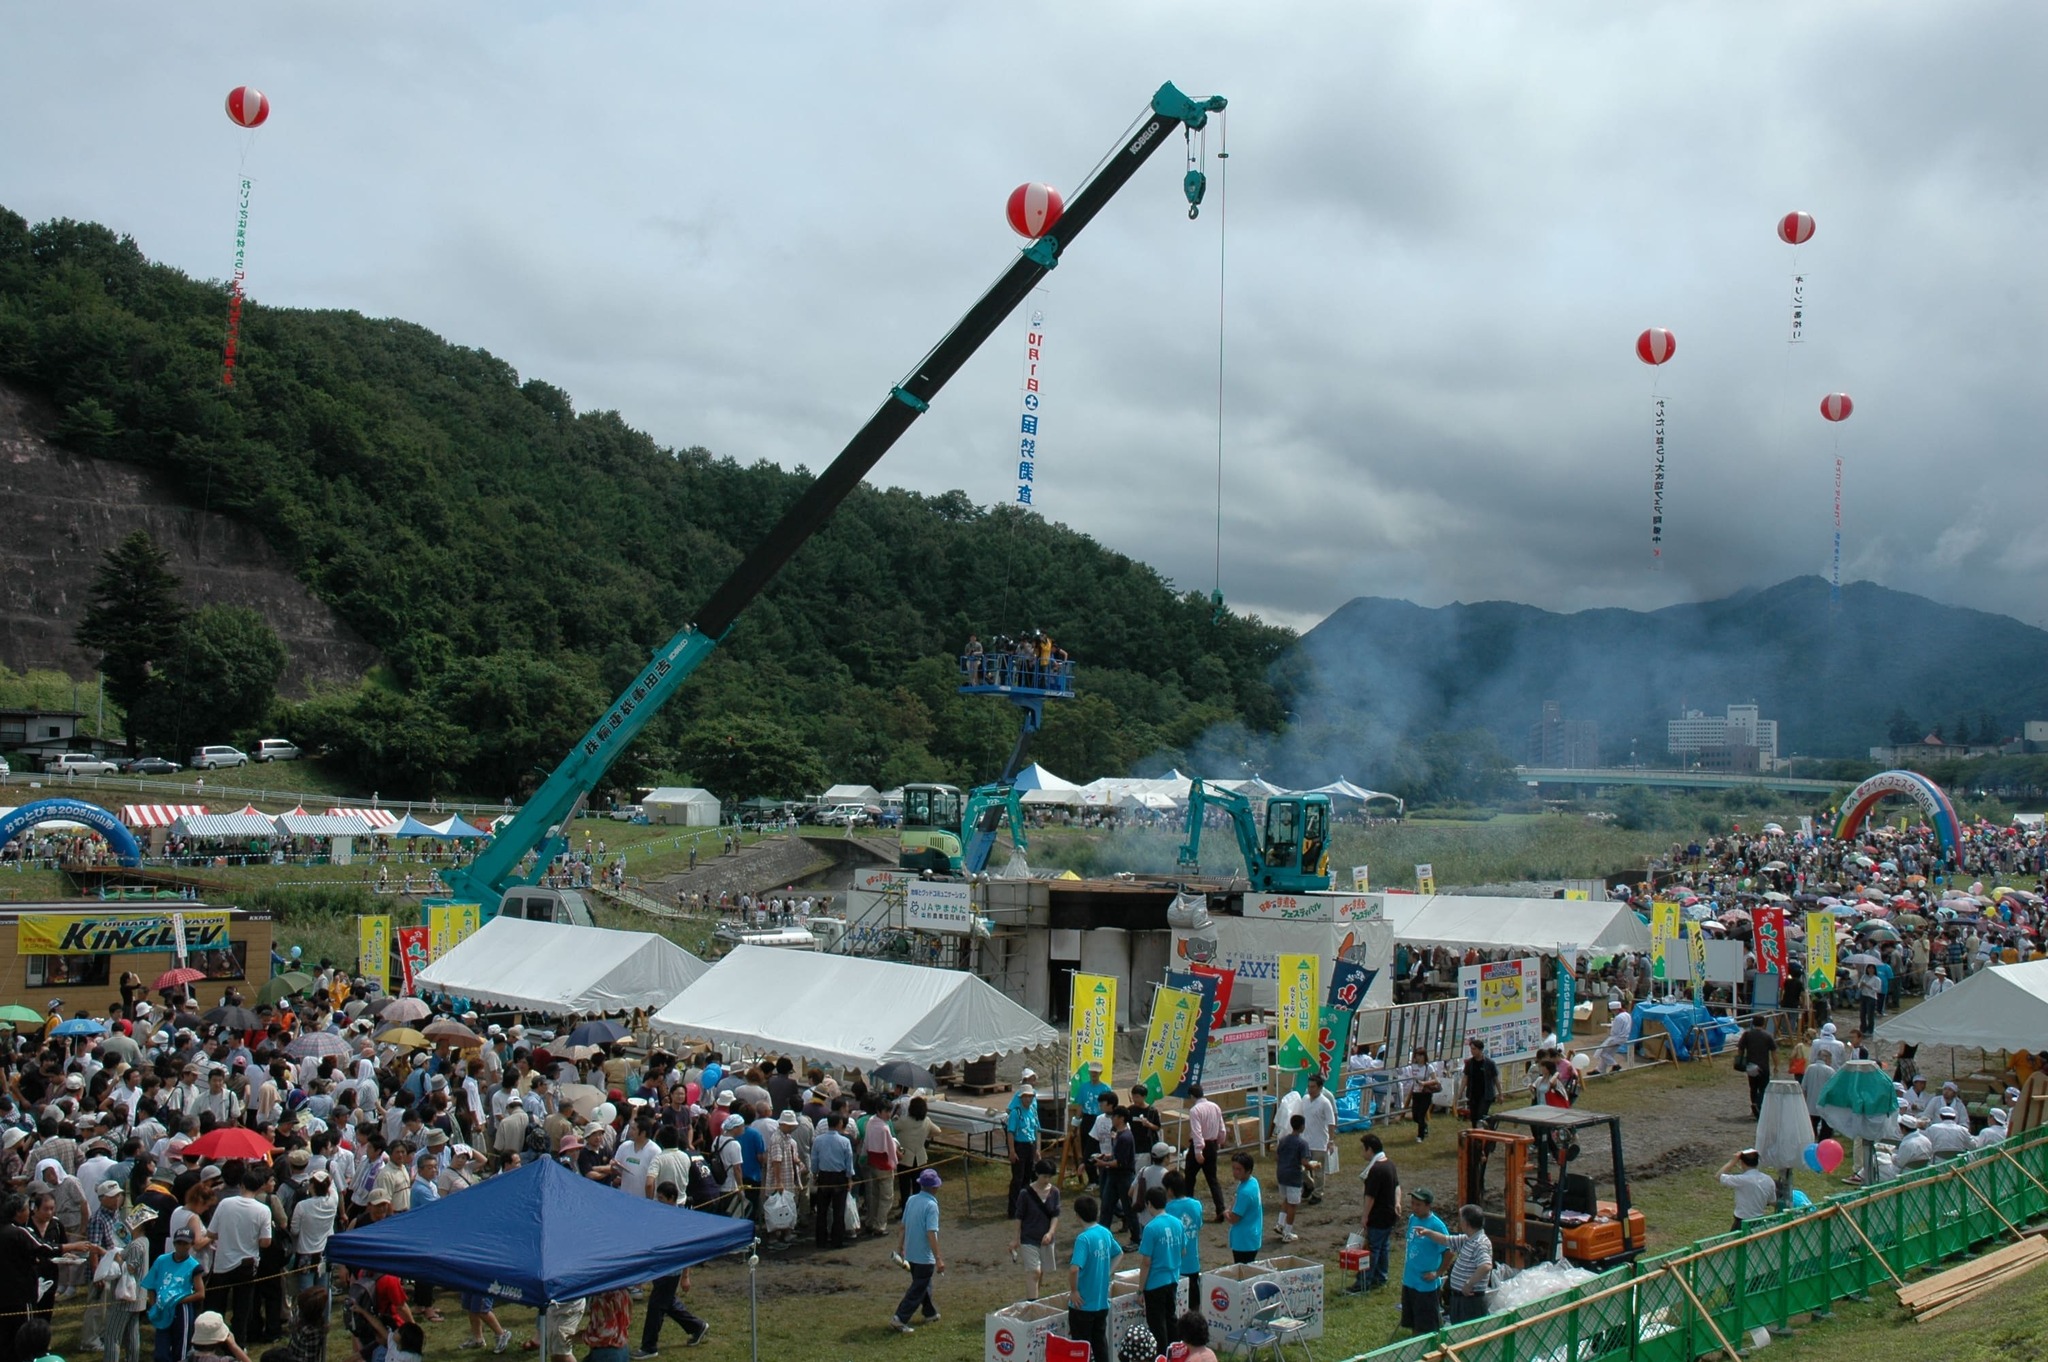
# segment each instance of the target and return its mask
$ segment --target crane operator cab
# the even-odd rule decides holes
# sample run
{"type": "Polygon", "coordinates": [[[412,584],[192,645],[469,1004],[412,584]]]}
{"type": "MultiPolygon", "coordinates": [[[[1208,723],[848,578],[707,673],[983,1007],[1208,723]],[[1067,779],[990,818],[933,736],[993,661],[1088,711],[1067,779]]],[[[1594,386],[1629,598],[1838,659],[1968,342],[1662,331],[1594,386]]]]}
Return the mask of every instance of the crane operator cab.
{"type": "Polygon", "coordinates": [[[1312,875],[1327,873],[1330,807],[1326,798],[1313,799],[1299,796],[1276,796],[1267,800],[1264,855],[1268,869],[1299,872],[1312,875]]]}

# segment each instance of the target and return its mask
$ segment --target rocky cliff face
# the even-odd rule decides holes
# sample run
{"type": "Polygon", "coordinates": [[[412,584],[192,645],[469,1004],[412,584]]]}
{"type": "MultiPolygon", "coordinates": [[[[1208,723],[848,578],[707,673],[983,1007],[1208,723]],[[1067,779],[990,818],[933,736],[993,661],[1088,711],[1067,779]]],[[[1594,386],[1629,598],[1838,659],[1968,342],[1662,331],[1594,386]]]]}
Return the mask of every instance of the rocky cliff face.
{"type": "Polygon", "coordinates": [[[94,659],[71,640],[103,553],[138,527],[147,530],[166,549],[191,605],[226,604],[253,607],[275,629],[290,651],[281,689],[299,696],[315,681],[353,681],[378,660],[378,653],[312,594],[254,529],[231,518],[185,504],[164,477],[137,466],[79,456],[54,446],[42,434],[55,426],[53,413],[21,392],[0,383],[0,663],[13,669],[56,668],[81,678],[93,675],[94,659]]]}

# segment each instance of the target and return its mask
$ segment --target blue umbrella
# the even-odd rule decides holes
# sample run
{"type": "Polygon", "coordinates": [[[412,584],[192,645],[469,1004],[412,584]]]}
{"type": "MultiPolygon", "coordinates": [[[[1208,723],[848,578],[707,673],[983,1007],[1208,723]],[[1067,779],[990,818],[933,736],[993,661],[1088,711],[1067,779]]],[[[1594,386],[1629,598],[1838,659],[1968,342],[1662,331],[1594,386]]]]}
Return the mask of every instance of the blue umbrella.
{"type": "Polygon", "coordinates": [[[627,1037],[632,1033],[624,1026],[612,1020],[598,1019],[584,1022],[573,1030],[566,1039],[565,1044],[580,1046],[596,1046],[607,1045],[627,1037]]]}
{"type": "Polygon", "coordinates": [[[89,1018],[73,1018],[58,1025],[49,1033],[54,1036],[83,1036],[103,1034],[107,1028],[102,1022],[89,1018]]]}

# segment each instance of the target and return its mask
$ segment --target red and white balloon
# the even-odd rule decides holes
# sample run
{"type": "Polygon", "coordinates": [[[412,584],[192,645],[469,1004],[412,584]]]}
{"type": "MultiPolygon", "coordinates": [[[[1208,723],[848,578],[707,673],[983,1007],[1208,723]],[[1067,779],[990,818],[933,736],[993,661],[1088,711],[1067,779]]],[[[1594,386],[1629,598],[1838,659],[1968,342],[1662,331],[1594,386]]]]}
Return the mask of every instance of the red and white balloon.
{"type": "Polygon", "coordinates": [[[1820,404],[1820,411],[1824,418],[1832,423],[1846,420],[1853,413],[1854,405],[1849,395],[1845,393],[1834,393],[1824,397],[1820,404]]]}
{"type": "Polygon", "coordinates": [[[1641,333],[1636,343],[1636,353],[1642,362],[1655,366],[1667,362],[1675,352],[1676,345],[1675,338],[1669,330],[1658,328],[1650,328],[1641,333]]]}
{"type": "Polygon", "coordinates": [[[1795,211],[1785,215],[1778,223],[1777,232],[1783,242],[1795,246],[1803,244],[1813,237],[1816,223],[1810,214],[1802,211],[1795,211]]]}
{"type": "Polygon", "coordinates": [[[1008,198],[1006,214],[1010,227],[1021,236],[1035,240],[1046,234],[1057,222],[1063,210],[1063,201],[1059,193],[1049,185],[1038,183],[1025,183],[1017,187],[1008,198]]]}
{"type": "Polygon", "coordinates": [[[233,89],[228,95],[226,101],[226,111],[231,120],[242,127],[254,129],[264,123],[270,111],[270,103],[265,95],[254,87],[244,86],[233,89]]]}

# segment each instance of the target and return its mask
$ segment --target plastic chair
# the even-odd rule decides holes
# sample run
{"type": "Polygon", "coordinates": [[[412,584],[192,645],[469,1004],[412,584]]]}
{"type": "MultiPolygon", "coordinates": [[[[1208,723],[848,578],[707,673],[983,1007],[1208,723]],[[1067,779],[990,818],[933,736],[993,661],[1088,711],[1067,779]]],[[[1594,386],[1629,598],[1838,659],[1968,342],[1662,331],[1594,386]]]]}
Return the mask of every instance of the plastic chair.
{"type": "Polygon", "coordinates": [[[1045,1339],[1044,1362],[1092,1362],[1092,1349],[1089,1343],[1056,1334],[1048,1334],[1045,1339]]]}
{"type": "Polygon", "coordinates": [[[1314,1362],[1306,1339],[1299,1336],[1309,1327],[1307,1321],[1284,1315],[1285,1300],[1279,1284],[1268,1281],[1253,1283],[1254,1310],[1244,1326],[1238,1329],[1214,1328],[1211,1335],[1248,1358],[1266,1350],[1276,1362],[1286,1362],[1285,1348],[1290,1343],[1298,1343],[1303,1356],[1314,1362]]]}

